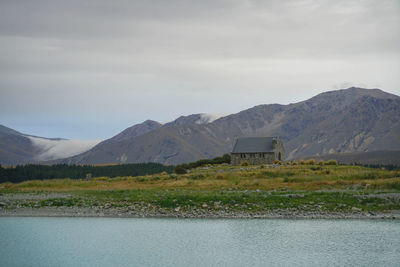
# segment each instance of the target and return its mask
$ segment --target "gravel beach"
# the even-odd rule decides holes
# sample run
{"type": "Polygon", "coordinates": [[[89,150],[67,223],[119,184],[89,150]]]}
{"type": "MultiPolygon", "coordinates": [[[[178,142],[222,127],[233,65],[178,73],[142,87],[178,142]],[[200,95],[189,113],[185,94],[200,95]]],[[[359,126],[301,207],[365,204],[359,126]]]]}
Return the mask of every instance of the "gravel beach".
{"type": "Polygon", "coordinates": [[[0,216],[45,217],[110,217],[133,218],[268,218],[297,219],[400,219],[400,211],[396,210],[392,211],[380,212],[363,211],[356,209],[346,212],[328,212],[320,210],[306,211],[290,209],[277,209],[261,211],[240,211],[227,208],[204,205],[203,207],[180,207],[173,209],[168,209],[155,206],[148,203],[141,202],[122,207],[116,207],[111,203],[106,203],[100,206],[39,206],[40,201],[54,199],[69,199],[74,196],[66,193],[26,193],[22,194],[0,194],[0,216]],[[24,205],[29,202],[30,206],[24,205]]]}

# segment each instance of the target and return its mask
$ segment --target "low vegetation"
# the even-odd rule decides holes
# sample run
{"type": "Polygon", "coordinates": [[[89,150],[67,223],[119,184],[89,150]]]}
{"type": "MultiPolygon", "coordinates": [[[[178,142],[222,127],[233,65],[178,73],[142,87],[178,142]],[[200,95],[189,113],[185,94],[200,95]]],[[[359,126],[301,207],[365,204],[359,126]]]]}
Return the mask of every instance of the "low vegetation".
{"type": "Polygon", "coordinates": [[[193,162],[182,164],[177,165],[175,168],[175,172],[178,174],[183,174],[187,172],[187,170],[200,167],[207,165],[227,164],[229,164],[231,160],[231,158],[229,154],[224,154],[224,155],[220,157],[216,157],[212,159],[203,159],[193,162]]]}
{"type": "Polygon", "coordinates": [[[65,164],[51,165],[27,165],[12,167],[4,167],[0,166],[0,183],[5,182],[21,182],[31,180],[43,180],[59,178],[79,179],[103,176],[113,177],[122,176],[135,176],[151,174],[163,172],[172,173],[174,168],[171,166],[167,166],[157,163],[139,163],[135,164],[123,164],[103,165],[99,166],[93,165],[69,165],[65,164]]]}
{"type": "Polygon", "coordinates": [[[170,173],[163,171],[156,174],[136,176],[118,176],[113,178],[104,176],[96,177],[89,179],[69,179],[35,180],[18,183],[0,183],[0,194],[41,194],[45,192],[59,192],[68,194],[69,198],[57,198],[38,201],[24,201],[19,204],[31,207],[54,206],[64,206],[103,207],[107,205],[118,207],[134,207],[138,205],[147,209],[185,210],[200,209],[220,209],[234,211],[259,212],[280,209],[310,211],[314,210],[331,212],[338,211],[377,211],[400,210],[399,196],[400,192],[400,171],[396,170],[377,169],[358,166],[343,166],[331,163],[309,162],[299,163],[253,166],[231,166],[227,164],[212,165],[208,164],[196,168],[186,169],[183,174],[170,173]]]}

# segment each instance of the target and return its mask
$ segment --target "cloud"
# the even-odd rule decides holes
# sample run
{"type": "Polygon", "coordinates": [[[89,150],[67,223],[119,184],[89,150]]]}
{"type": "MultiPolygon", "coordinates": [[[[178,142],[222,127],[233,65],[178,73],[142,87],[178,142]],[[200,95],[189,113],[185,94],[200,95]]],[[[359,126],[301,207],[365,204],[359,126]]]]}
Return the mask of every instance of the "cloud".
{"type": "Polygon", "coordinates": [[[209,114],[202,113],[204,114],[200,114],[200,119],[195,122],[197,124],[207,124],[212,122],[220,118],[229,115],[227,114],[209,114]]]}
{"type": "MultiPolygon", "coordinates": [[[[145,120],[170,121],[181,115],[197,113],[232,113],[258,104],[298,102],[326,90],[335,89],[338,84],[364,84],[368,87],[376,87],[400,95],[400,25],[400,2],[396,0],[334,1],[301,0],[297,1],[238,1],[128,1],[124,0],[68,1],[41,0],[37,1],[5,1],[0,2],[0,116],[2,123],[12,126],[44,123],[48,130],[52,125],[53,131],[34,133],[43,136],[63,136],[66,127],[79,129],[68,138],[89,138],[108,137],[131,125],[145,120]]],[[[19,129],[30,132],[27,126],[19,129]]]]}
{"type": "Polygon", "coordinates": [[[37,160],[43,161],[64,158],[76,155],[87,151],[102,141],[100,140],[74,140],[58,139],[56,140],[41,138],[40,137],[26,136],[30,139],[33,145],[40,151],[38,157],[37,155],[37,160]]]}

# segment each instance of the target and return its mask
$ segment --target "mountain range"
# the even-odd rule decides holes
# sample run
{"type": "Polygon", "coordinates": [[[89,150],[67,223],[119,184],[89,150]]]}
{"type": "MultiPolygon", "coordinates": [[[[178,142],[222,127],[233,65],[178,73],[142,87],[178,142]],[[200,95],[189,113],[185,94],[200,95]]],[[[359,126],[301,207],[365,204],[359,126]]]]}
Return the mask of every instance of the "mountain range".
{"type": "MultiPolygon", "coordinates": [[[[400,150],[400,97],[377,89],[351,88],[322,93],[305,101],[286,105],[274,104],[259,105],[237,113],[220,117],[203,114],[184,116],[165,124],[150,120],[130,127],[113,137],[97,144],[83,153],[62,159],[47,161],[49,163],[88,164],[148,162],[158,162],[168,164],[175,164],[215,157],[231,151],[235,138],[242,136],[280,136],[284,143],[287,160],[338,153],[364,152],[371,151],[400,150]]],[[[0,163],[5,164],[25,163],[38,158],[28,139],[21,138],[21,134],[3,126],[0,130],[0,163]]]]}
{"type": "Polygon", "coordinates": [[[32,163],[40,163],[44,161],[52,160],[72,156],[86,151],[101,141],[99,140],[71,140],[60,138],[48,138],[35,136],[22,133],[4,126],[0,124],[0,164],[5,165],[18,165],[32,163]]]}

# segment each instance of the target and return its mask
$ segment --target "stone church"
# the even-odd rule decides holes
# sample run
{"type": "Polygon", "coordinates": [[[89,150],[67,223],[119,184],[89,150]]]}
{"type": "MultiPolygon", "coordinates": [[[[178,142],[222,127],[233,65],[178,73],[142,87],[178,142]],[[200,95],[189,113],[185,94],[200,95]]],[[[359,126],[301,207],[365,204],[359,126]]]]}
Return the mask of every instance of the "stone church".
{"type": "Polygon", "coordinates": [[[282,141],[279,137],[243,137],[236,140],[235,144],[231,153],[231,165],[240,165],[246,161],[251,165],[273,164],[275,160],[283,160],[284,156],[284,149],[282,141]]]}

